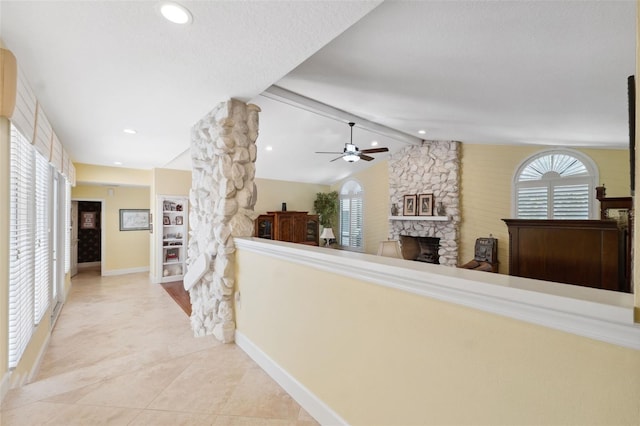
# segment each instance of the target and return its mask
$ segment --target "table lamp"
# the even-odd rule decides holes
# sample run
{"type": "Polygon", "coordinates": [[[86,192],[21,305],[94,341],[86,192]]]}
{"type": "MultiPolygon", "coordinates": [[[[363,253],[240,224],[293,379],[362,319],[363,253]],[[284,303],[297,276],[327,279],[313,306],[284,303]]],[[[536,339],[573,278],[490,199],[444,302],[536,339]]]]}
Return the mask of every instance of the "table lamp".
{"type": "Polygon", "coordinates": [[[325,239],[325,247],[329,247],[329,242],[330,240],[335,238],[332,228],[328,227],[324,228],[320,236],[321,239],[325,239]]]}

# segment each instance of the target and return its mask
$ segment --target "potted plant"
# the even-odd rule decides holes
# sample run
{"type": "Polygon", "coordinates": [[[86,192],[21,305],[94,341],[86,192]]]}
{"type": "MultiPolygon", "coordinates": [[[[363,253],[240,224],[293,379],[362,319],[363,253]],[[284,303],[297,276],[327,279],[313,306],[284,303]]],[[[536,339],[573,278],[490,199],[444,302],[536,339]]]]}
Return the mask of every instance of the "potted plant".
{"type": "Polygon", "coordinates": [[[318,193],[314,202],[314,210],[319,216],[319,221],[322,226],[326,228],[327,227],[333,228],[334,224],[337,219],[339,201],[339,196],[337,191],[333,191],[328,193],[318,193]]]}

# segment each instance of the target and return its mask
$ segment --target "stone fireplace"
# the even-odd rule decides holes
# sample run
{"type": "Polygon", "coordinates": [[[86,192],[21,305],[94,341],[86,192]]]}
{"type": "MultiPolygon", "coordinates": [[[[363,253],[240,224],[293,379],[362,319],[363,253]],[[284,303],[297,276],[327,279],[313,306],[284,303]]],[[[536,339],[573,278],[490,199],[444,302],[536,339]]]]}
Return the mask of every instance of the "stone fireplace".
{"type": "Polygon", "coordinates": [[[413,254],[405,255],[405,251],[410,252],[420,245],[417,239],[415,243],[401,237],[426,237],[439,239],[437,247],[437,257],[433,253],[423,254],[428,258],[435,258],[439,264],[455,267],[458,262],[458,238],[460,218],[459,190],[460,156],[460,143],[455,141],[423,141],[420,146],[409,146],[393,155],[389,161],[390,199],[390,207],[394,205],[400,210],[399,216],[392,218],[389,229],[389,239],[401,241],[404,258],[413,254]],[[444,216],[410,216],[405,219],[402,215],[403,196],[414,194],[433,194],[434,214],[437,214],[435,206],[441,203],[444,210],[444,216]],[[403,247],[406,243],[410,247],[403,247]]]}
{"type": "Polygon", "coordinates": [[[440,238],[434,237],[416,237],[401,235],[400,237],[401,249],[403,258],[409,260],[413,260],[428,263],[439,264],[439,260],[440,238]]]}

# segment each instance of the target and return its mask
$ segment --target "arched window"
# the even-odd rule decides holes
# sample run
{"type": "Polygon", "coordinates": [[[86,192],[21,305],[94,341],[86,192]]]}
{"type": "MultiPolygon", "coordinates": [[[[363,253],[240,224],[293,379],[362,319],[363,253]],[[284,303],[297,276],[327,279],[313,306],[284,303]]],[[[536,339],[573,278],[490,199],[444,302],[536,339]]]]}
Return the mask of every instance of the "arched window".
{"type": "Polygon", "coordinates": [[[363,251],[363,191],[361,185],[353,179],[344,183],[340,192],[340,228],[339,232],[340,238],[340,245],[346,248],[359,251],[363,251]]]}
{"type": "Polygon", "coordinates": [[[514,182],[515,217],[523,219],[595,219],[595,187],[598,179],[596,166],[590,158],[580,152],[569,150],[553,150],[539,153],[532,156],[523,162],[516,172],[514,182]]]}

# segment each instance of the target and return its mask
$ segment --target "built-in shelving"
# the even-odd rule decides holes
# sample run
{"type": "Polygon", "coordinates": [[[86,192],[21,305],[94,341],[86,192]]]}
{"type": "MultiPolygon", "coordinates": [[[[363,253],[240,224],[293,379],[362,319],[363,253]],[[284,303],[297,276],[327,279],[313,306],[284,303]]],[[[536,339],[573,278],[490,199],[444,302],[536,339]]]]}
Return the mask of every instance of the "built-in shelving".
{"type": "Polygon", "coordinates": [[[389,216],[388,219],[391,220],[416,221],[448,221],[450,220],[449,216],[389,216]]]}
{"type": "Polygon", "coordinates": [[[158,268],[157,275],[161,283],[181,280],[186,272],[187,241],[188,227],[188,199],[178,197],[158,196],[158,219],[159,217],[158,229],[162,232],[158,232],[159,250],[158,268]]]}

